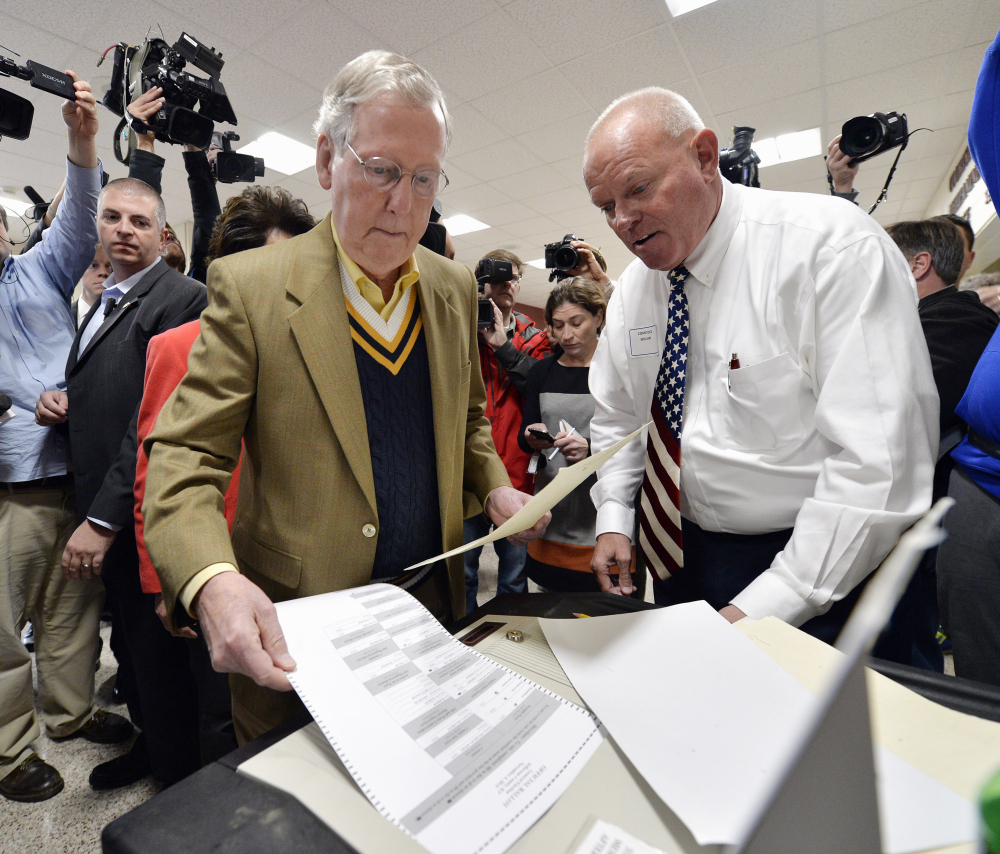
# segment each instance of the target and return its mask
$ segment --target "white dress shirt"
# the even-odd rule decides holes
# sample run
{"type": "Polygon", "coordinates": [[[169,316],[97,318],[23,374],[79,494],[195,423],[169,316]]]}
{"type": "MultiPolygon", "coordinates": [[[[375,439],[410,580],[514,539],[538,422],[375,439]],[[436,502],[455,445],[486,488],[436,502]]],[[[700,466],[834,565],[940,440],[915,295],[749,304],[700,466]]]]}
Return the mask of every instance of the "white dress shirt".
{"type": "MultiPolygon", "coordinates": [[[[690,321],[681,454],[681,514],[708,531],[756,534],[794,528],[792,538],[770,567],[731,601],[752,618],[774,615],[796,626],[825,611],[873,570],[909,525],[929,507],[938,430],[938,398],[917,313],[916,286],[905,259],[881,227],[852,204],[826,196],[750,189],[723,180],[723,198],[716,220],[685,263],[691,274],[686,284],[690,321]],[[734,352],[742,367],[728,369],[734,352]]],[[[637,260],[626,269],[609,303],[607,324],[590,369],[590,388],[596,403],[591,443],[595,454],[647,422],[667,324],[668,287],[666,273],[650,270],[637,260]]],[[[645,437],[625,448],[602,468],[591,495],[598,509],[597,532],[633,533],[634,497],[643,479],[645,437]]]]}
{"type": "Polygon", "coordinates": [[[96,312],[82,333],[78,350],[78,356],[83,354],[94,336],[105,321],[104,312],[109,299],[113,298],[117,300],[123,297],[162,259],[158,256],[152,264],[129,277],[121,283],[117,283],[113,272],[105,281],[105,289],[102,293],[100,309],[96,312]]]}
{"type": "MultiPolygon", "coordinates": [[[[162,259],[158,257],[152,264],[129,277],[120,283],[116,283],[113,272],[105,281],[105,289],[102,293],[100,307],[93,316],[81,335],[78,356],[84,353],[91,340],[105,321],[104,311],[109,300],[113,298],[118,300],[125,296],[141,279],[159,263],[162,259]]],[[[113,524],[88,516],[89,521],[116,532],[121,531],[121,526],[113,524]]]]}

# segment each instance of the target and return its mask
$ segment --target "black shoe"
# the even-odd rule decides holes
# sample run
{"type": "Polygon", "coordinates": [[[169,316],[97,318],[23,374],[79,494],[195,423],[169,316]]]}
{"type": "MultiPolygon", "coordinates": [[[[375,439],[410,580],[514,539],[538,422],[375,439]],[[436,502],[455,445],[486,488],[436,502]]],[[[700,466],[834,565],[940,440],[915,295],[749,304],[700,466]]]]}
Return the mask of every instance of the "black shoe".
{"type": "Polygon", "coordinates": [[[57,769],[42,760],[36,753],[32,753],[8,775],[0,781],[0,794],[11,800],[21,802],[40,802],[53,797],[64,789],[64,781],[57,769]]]}
{"type": "Polygon", "coordinates": [[[92,771],[89,778],[89,785],[96,790],[106,790],[120,788],[137,782],[150,774],[151,770],[145,739],[141,733],[128,752],[107,762],[97,765],[92,771]]]}
{"type": "Polygon", "coordinates": [[[115,682],[111,692],[112,702],[119,705],[124,704],[125,699],[119,687],[117,680],[117,673],[115,677],[115,682]]]}
{"type": "MultiPolygon", "coordinates": [[[[115,744],[127,741],[134,733],[134,727],[127,719],[122,716],[99,708],[90,719],[80,728],[66,738],[82,737],[91,742],[101,744],[115,744]]],[[[62,738],[54,738],[58,741],[62,738]]]]}

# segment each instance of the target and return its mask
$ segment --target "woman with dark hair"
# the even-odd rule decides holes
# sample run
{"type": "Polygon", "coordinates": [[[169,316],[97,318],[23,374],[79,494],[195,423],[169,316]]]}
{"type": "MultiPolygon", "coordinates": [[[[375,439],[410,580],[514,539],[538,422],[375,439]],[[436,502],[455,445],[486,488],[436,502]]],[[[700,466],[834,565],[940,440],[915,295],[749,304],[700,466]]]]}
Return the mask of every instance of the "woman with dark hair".
{"type": "Polygon", "coordinates": [[[253,184],[244,189],[242,193],[229,199],[215,223],[208,248],[208,263],[217,258],[270,244],[302,234],[312,229],[316,223],[304,202],[294,197],[285,188],[253,184]]]}
{"type": "MultiPolygon", "coordinates": [[[[553,480],[559,469],[590,456],[590,422],[596,406],[589,392],[589,368],[605,318],[607,305],[602,289],[590,278],[576,277],[561,282],[550,293],[545,310],[546,322],[561,349],[559,354],[538,363],[528,375],[524,395],[523,419],[519,443],[524,450],[539,455],[536,492],[553,480]],[[554,436],[554,442],[532,434],[532,429],[554,436]]],[[[596,479],[594,474],[552,509],[552,519],[543,537],[529,544],[525,572],[531,580],[547,590],[570,592],[598,592],[600,587],[590,568],[595,542],[596,511],[589,494],[596,479]]]]}
{"type": "MultiPolygon", "coordinates": [[[[157,415],[186,372],[188,355],[200,331],[200,321],[196,320],[153,337],[148,345],[144,389],[138,420],[138,452],[135,487],[135,520],[141,584],[144,593],[156,595],[155,608],[166,629],[170,631],[159,580],[145,548],[142,510],[148,461],[142,444],[155,423],[157,415]]],[[[208,265],[213,259],[291,238],[311,230],[316,224],[306,205],[283,188],[253,185],[228,201],[215,223],[208,249],[208,265]]],[[[202,764],[209,764],[237,747],[232,720],[228,675],[214,671],[203,639],[190,627],[174,633],[192,639],[190,658],[198,693],[202,764]]],[[[225,495],[225,514],[231,526],[238,493],[239,469],[238,464],[225,495]]]]}

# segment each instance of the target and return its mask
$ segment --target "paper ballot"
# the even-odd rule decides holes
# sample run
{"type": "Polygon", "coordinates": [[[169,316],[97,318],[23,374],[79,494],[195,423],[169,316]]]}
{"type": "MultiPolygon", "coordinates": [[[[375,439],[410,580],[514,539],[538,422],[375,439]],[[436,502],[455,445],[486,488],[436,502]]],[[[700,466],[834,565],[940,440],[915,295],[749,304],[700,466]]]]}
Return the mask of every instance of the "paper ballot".
{"type": "Polygon", "coordinates": [[[594,473],[606,462],[652,423],[648,423],[603,451],[559,470],[553,480],[538,493],[504,524],[496,528],[488,535],[440,555],[408,567],[407,571],[471,550],[531,528],[550,510],[594,473]]]}
{"type": "Polygon", "coordinates": [[[408,593],[390,585],[376,585],[281,603],[276,606],[289,651],[298,664],[290,681],[361,790],[382,815],[434,854],[467,854],[505,851],[559,798],[603,740],[600,725],[592,714],[488,659],[455,639],[408,593]]]}

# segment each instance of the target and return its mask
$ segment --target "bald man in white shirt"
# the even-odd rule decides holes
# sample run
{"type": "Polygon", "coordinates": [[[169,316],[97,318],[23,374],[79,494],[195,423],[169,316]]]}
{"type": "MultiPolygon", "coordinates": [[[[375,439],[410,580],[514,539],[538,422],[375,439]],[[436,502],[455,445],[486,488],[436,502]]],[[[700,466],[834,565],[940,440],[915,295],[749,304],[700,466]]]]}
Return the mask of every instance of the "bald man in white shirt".
{"type": "Polygon", "coordinates": [[[602,468],[592,494],[598,509],[598,540],[592,565],[606,591],[630,594],[630,540],[634,531],[661,605],[705,598],[731,621],[774,615],[829,642],[834,640],[864,581],[929,503],[938,433],[938,400],[916,312],[916,286],[902,255],[877,223],[846,201],[816,194],[778,193],[730,184],[718,171],[718,139],[683,98],[665,89],[647,89],[615,101],[600,117],[588,136],[583,175],[592,200],[636,258],[619,281],[589,377],[596,406],[591,435],[595,453],[656,417],[647,441],[630,445],[602,468]],[[617,587],[608,572],[616,563],[621,571],[617,587]]]}

